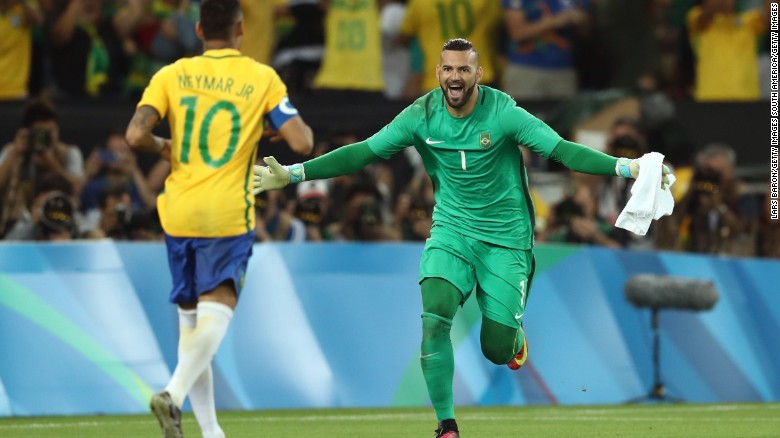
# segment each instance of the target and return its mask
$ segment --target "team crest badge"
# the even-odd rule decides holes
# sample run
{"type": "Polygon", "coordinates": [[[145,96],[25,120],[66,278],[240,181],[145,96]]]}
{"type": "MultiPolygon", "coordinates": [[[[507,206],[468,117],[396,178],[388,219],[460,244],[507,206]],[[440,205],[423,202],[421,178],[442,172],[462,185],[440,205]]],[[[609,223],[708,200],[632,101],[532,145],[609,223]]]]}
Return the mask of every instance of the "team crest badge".
{"type": "Polygon", "coordinates": [[[490,148],[492,144],[490,132],[485,132],[480,134],[480,138],[479,142],[482,149],[486,149],[490,148]]]}

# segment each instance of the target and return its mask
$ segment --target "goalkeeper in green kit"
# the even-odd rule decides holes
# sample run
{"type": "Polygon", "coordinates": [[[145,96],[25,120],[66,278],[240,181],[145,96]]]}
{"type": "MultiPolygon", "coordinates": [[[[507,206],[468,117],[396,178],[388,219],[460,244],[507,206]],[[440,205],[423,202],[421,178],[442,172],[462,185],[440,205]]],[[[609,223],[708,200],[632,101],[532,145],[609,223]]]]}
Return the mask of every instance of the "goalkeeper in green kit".
{"type": "Polygon", "coordinates": [[[437,437],[459,438],[453,405],[454,356],[450,337],[451,324],[458,308],[474,290],[482,315],[481,346],[484,356],[493,363],[519,369],[526,360],[529,352],[522,321],[535,267],[533,248],[534,212],[519,144],[576,171],[600,175],[639,176],[638,161],[612,157],[581,145],[564,140],[546,124],[519,107],[511,97],[493,88],[479,85],[482,74],[478,53],[466,39],[454,39],[445,43],[436,72],[441,87],[419,98],[380,131],[365,141],[345,146],[301,164],[282,166],[272,157],[265,158],[266,166],[255,166],[255,192],[278,189],[305,180],[323,179],[353,173],[378,159],[387,159],[410,145],[417,148],[434,186],[436,204],[433,214],[433,225],[421,257],[419,277],[423,304],[422,323],[421,364],[429,395],[438,420],[437,437]]]}

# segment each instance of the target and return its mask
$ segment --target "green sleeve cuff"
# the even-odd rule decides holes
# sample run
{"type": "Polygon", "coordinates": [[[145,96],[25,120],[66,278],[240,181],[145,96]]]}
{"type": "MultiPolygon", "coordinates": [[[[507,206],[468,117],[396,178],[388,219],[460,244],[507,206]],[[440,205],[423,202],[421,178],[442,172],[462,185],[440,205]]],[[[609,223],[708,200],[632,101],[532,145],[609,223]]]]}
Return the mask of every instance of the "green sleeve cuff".
{"type": "Polygon", "coordinates": [[[616,176],[616,170],[617,158],[603,153],[583,145],[565,140],[561,140],[554,149],[549,159],[560,162],[569,169],[583,173],[607,176],[616,176]]]}
{"type": "Polygon", "coordinates": [[[354,173],[360,170],[369,164],[380,159],[370,148],[365,140],[364,141],[340,147],[326,154],[303,163],[307,180],[325,179],[354,173]]]}

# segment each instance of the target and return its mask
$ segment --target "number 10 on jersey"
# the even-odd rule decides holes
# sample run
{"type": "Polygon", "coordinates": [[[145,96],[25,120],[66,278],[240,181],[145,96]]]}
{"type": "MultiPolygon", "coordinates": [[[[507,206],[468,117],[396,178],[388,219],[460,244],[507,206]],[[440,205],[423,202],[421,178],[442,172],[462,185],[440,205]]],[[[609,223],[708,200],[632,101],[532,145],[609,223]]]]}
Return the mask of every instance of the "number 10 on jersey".
{"type": "MultiPolygon", "coordinates": [[[[240,114],[233,103],[226,101],[218,101],[207,110],[201,121],[199,133],[197,140],[197,148],[204,163],[211,167],[216,168],[220,167],[229,161],[235,152],[239,140],[240,126],[240,114]],[[226,150],[221,156],[215,159],[210,154],[208,141],[209,133],[213,119],[221,111],[228,111],[231,122],[230,134],[226,150]]],[[[186,107],[180,162],[184,164],[189,163],[189,155],[193,139],[192,134],[195,119],[198,96],[186,96],[181,98],[180,105],[186,107]]]]}

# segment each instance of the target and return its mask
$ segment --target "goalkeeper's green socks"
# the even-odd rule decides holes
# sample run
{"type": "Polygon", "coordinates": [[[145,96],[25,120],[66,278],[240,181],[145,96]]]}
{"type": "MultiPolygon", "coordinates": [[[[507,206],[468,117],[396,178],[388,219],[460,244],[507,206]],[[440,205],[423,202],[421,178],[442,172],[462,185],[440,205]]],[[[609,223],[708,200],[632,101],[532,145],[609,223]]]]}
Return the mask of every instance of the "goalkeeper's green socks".
{"type": "Polygon", "coordinates": [[[425,311],[422,315],[423,331],[423,337],[421,345],[421,364],[430,399],[435,410],[438,422],[455,418],[453,402],[454,355],[450,337],[450,331],[452,324],[452,320],[425,311]]]}

